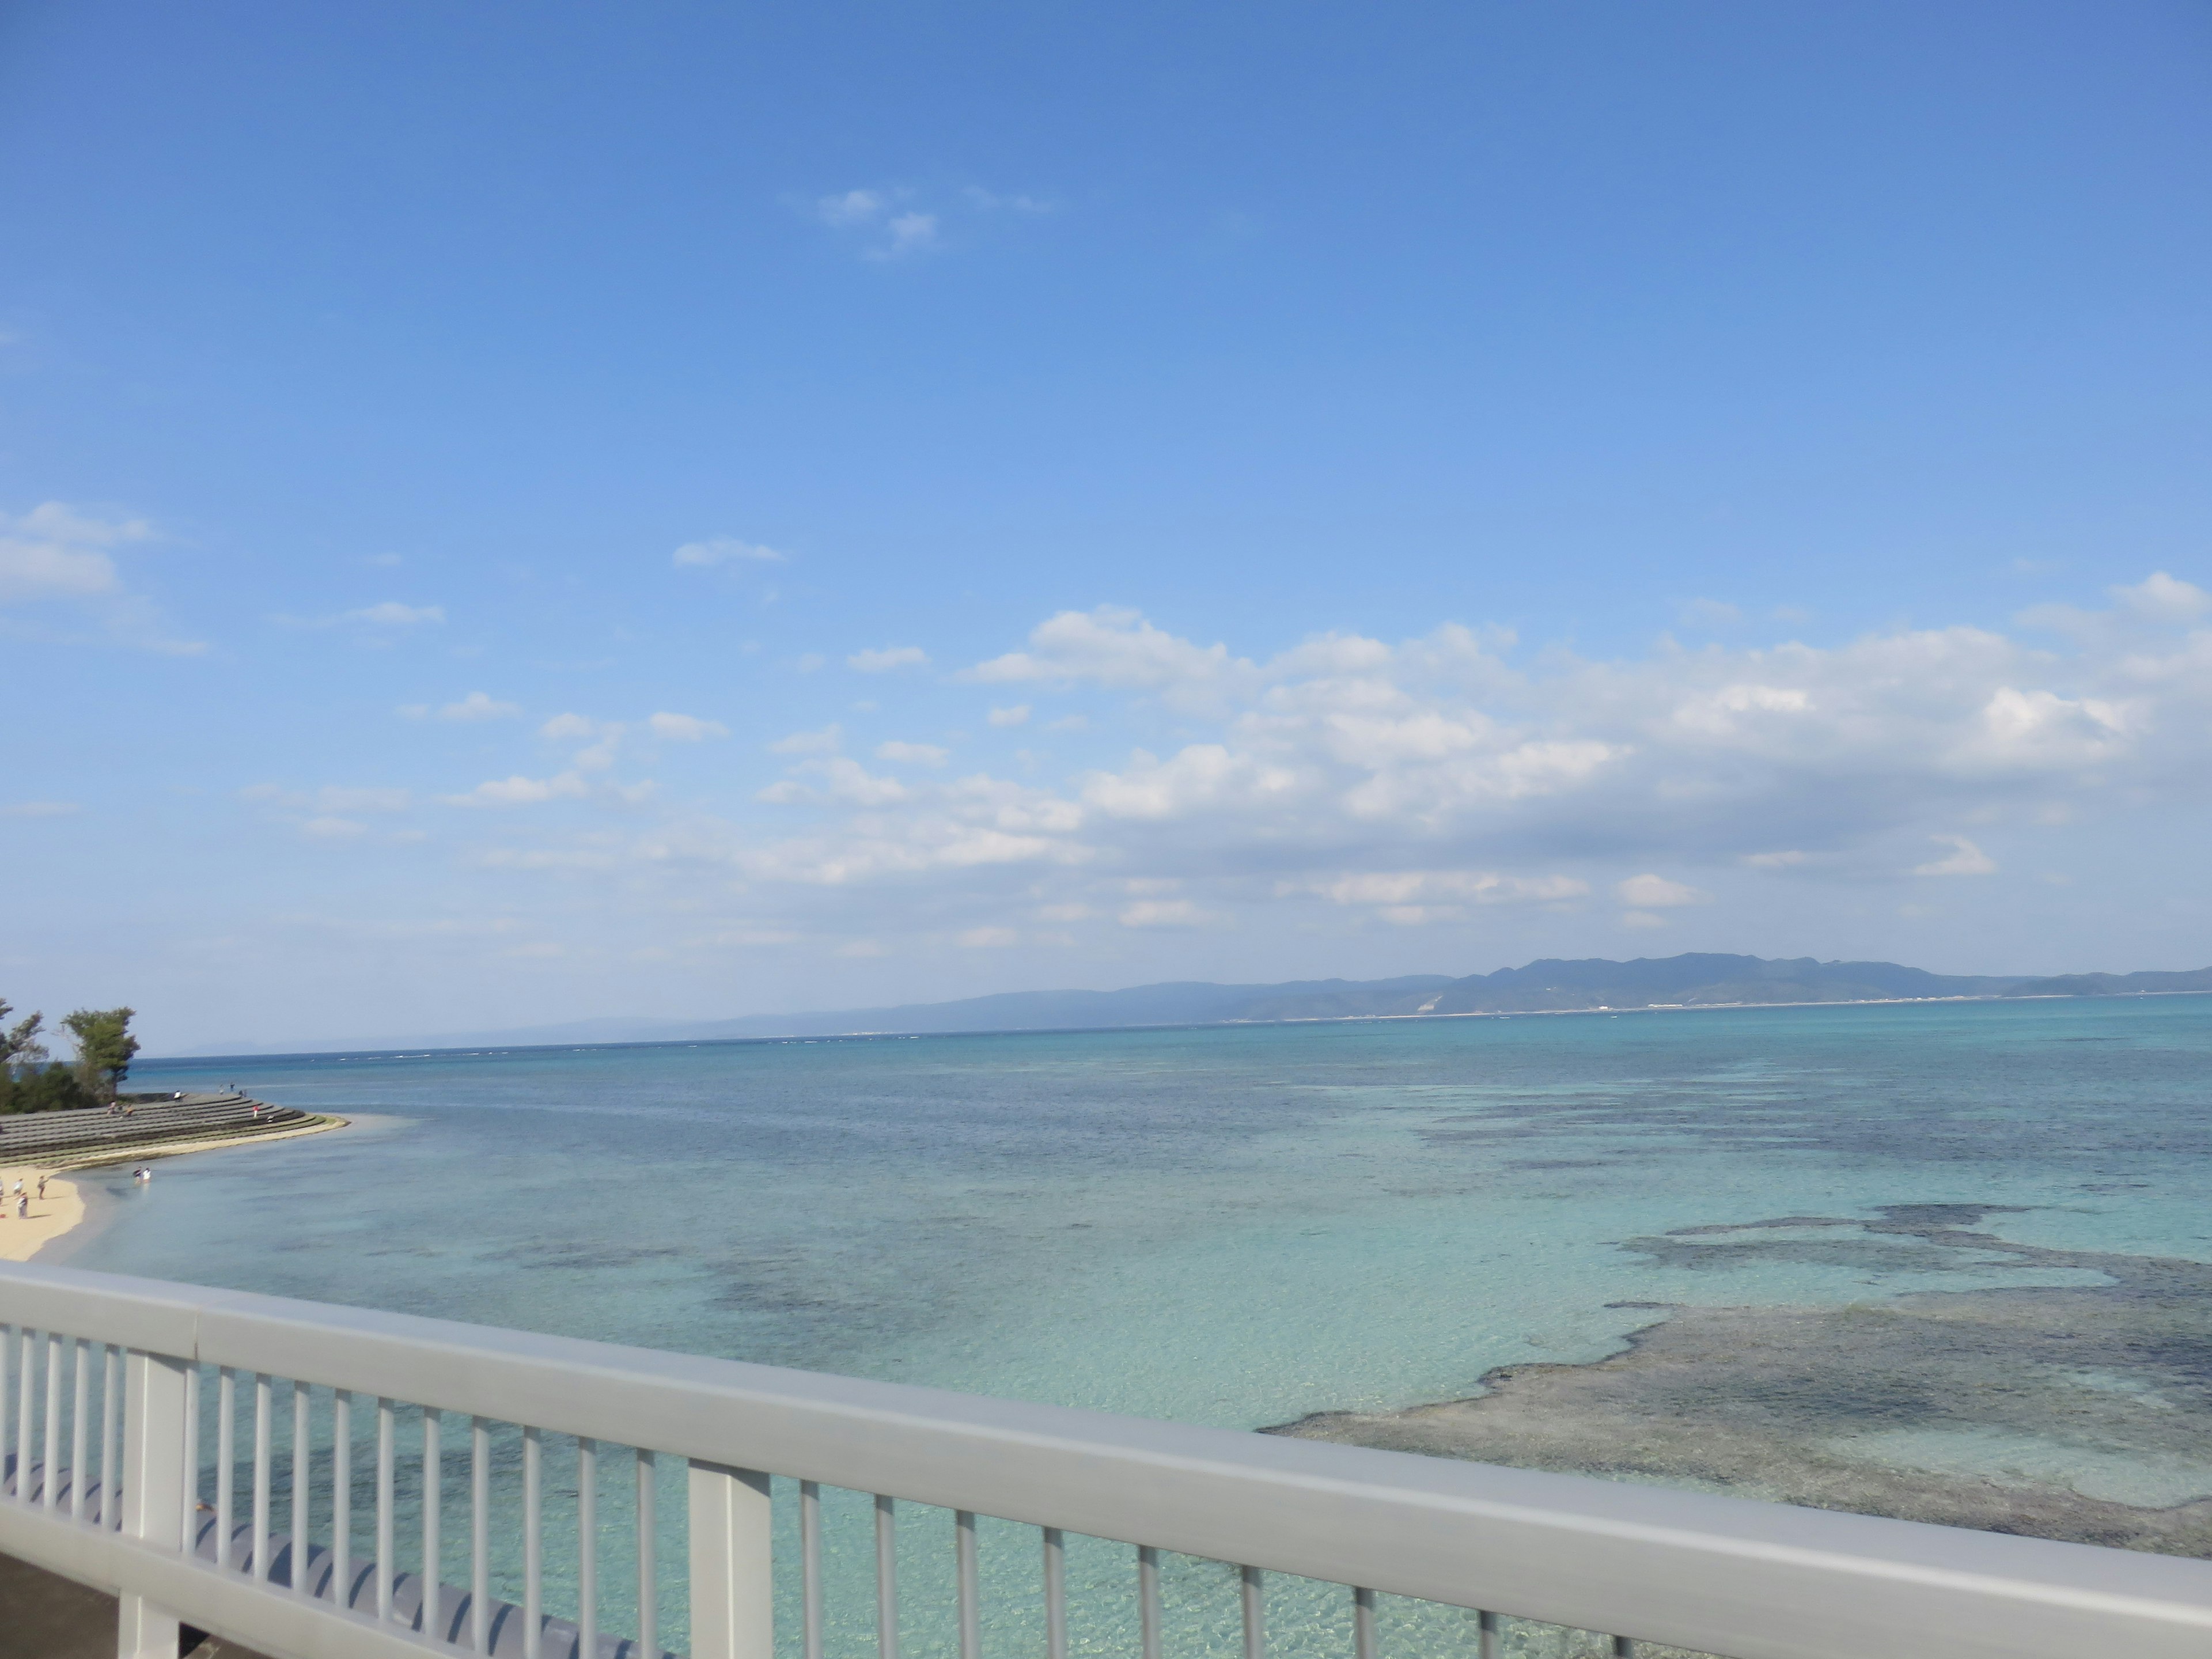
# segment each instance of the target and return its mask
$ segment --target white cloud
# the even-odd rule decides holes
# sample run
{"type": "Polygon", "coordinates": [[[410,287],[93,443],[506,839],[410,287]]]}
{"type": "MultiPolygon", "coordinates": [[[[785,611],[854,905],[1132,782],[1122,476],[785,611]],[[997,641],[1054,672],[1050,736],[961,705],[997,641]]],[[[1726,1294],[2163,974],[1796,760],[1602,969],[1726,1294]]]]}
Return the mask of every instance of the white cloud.
{"type": "Polygon", "coordinates": [[[851,941],[837,949],[836,954],[842,957],[866,959],[881,957],[889,955],[887,947],[876,939],[862,939],[851,941]]]}
{"type": "Polygon", "coordinates": [[[1734,604],[1699,597],[1686,602],[1679,607],[1680,620],[1687,627],[1706,629],[1729,629],[1743,622],[1743,611],[1734,604]]]}
{"type": "Polygon", "coordinates": [[[465,794],[443,796],[446,804],[460,806],[507,807],[538,804],[555,799],[580,798],[588,793],[587,786],[576,772],[567,772],[543,781],[518,775],[484,782],[465,794]]]}
{"type": "Polygon", "coordinates": [[[335,816],[320,816],[307,820],[301,826],[303,833],[314,839],[331,841],[342,841],[354,839],[367,834],[368,826],[354,820],[335,816]]]}
{"type": "Polygon", "coordinates": [[[489,694],[479,690],[471,692],[459,701],[444,705],[433,711],[428,704],[404,705],[399,712],[411,719],[435,718],[446,721],[471,722],[520,717],[523,711],[518,704],[493,699],[489,694]]]}
{"type": "Polygon", "coordinates": [[[1914,867],[1912,873],[1917,876],[1972,876],[1995,873],[1998,867],[1993,860],[1968,838],[1958,835],[1937,834],[1929,838],[1936,843],[1954,848],[1948,855],[1914,867]]]}
{"type": "Polygon", "coordinates": [[[729,737],[729,728],[718,722],[681,714],[658,712],[648,717],[647,726],[654,736],[670,741],[695,742],[729,737]]]}
{"type": "Polygon", "coordinates": [[[34,818],[73,816],[83,810],[78,804],[49,800],[33,800],[12,804],[0,808],[0,817],[20,818],[34,818]]]}
{"type": "Polygon", "coordinates": [[[789,556],[773,548],[728,537],[716,537],[678,546],[671,562],[677,567],[711,568],[731,563],[787,562],[789,556]]]}
{"type": "Polygon", "coordinates": [[[811,754],[835,752],[842,744],[842,731],[839,725],[833,723],[818,730],[794,732],[770,744],[771,751],[782,754],[811,754]]]}
{"type": "Polygon", "coordinates": [[[2212,605],[2212,595],[2199,586],[2161,571],[2152,574],[2144,582],[2132,586],[2114,586],[2108,591],[2114,600],[2129,609],[2160,620],[2188,621],[2203,614],[2212,605]]]}
{"type": "Polygon", "coordinates": [[[1589,884],[1577,878],[1556,875],[1522,878],[1488,871],[1457,870],[1352,872],[1305,882],[1279,884],[1278,892],[1311,891],[1340,904],[1365,904],[1403,907],[1419,900],[1432,906],[1444,902],[1487,904],[1563,901],[1588,896],[1589,884]]]}
{"type": "Polygon", "coordinates": [[[120,592],[122,584],[109,549],[153,538],[153,526],[143,519],[105,519],[93,516],[58,501],[46,501],[20,515],[0,514],[0,602],[107,597],[120,592]]]}
{"type": "Polygon", "coordinates": [[[817,202],[817,213],[825,224],[841,227],[868,224],[876,220],[884,211],[887,204],[882,192],[866,189],[855,189],[838,194],[823,197],[817,202]]]}
{"type": "Polygon", "coordinates": [[[958,944],[963,948],[972,949],[1011,947],[1019,942],[1019,934],[1014,929],[995,927],[981,927],[966,930],[958,935],[958,944]]]}
{"type": "Polygon", "coordinates": [[[1138,900],[1121,907],[1116,918],[1123,927],[1136,928],[1161,927],[1182,927],[1201,926],[1216,919],[1188,899],[1138,900]]]}
{"type": "Polygon", "coordinates": [[[855,671],[866,673],[881,673],[905,668],[926,665],[929,659],[926,652],[919,647],[908,646],[863,650],[848,656],[848,666],[855,671]]]}
{"type": "Polygon", "coordinates": [[[1640,909],[1653,909],[1680,907],[1710,902],[1714,896],[1708,891],[1648,872],[1620,882],[1614,894],[1621,904],[1640,909]]]}
{"type": "Polygon", "coordinates": [[[988,715],[988,723],[994,727],[1018,727],[1029,720],[1031,712],[1030,705],[1023,703],[1006,707],[995,707],[989,709],[988,715]]]}
{"type": "Polygon", "coordinates": [[[874,752],[878,758],[893,763],[940,767],[950,759],[950,751],[944,748],[930,744],[892,740],[879,744],[874,752]]]}
{"type": "Polygon", "coordinates": [[[1231,675],[1249,676],[1253,665],[1231,657],[1224,644],[1202,647],[1160,629],[1133,610],[1102,605],[1089,612],[1065,611],[1048,619],[1030,632],[1028,651],[1011,653],[975,665],[959,678],[988,684],[1038,682],[1066,684],[1088,682],[1111,689],[1152,690],[1196,684],[1211,685],[1231,675]]]}
{"type": "Polygon", "coordinates": [[[447,619],[441,605],[415,606],[395,601],[386,601],[345,613],[345,619],[380,627],[413,627],[428,624],[442,625],[447,619]]]}
{"type": "Polygon", "coordinates": [[[888,241],[868,251],[868,258],[880,260],[896,259],[928,251],[939,244],[939,219],[933,214],[912,210],[892,216],[886,225],[888,241]]]}
{"type": "MultiPolygon", "coordinates": [[[[1829,645],[1662,647],[1641,655],[1598,660],[1554,649],[1517,660],[1510,635],[1450,625],[1395,643],[1338,633],[1249,654],[1179,636],[1135,612],[1104,607],[1045,618],[1021,647],[965,671],[969,680],[1085,687],[1108,716],[1162,735],[1074,775],[938,772],[918,746],[876,750],[902,775],[878,775],[842,753],[838,731],[794,733],[775,746],[793,763],[759,799],[802,809],[766,831],[674,805],[626,842],[625,860],[825,907],[805,923],[809,938],[946,938],[946,906],[975,925],[1048,925],[1103,915],[1135,928],[1234,923],[1253,904],[1297,903],[1305,927],[1474,922],[1503,938],[1501,906],[1556,907],[1632,928],[1658,927],[1684,906],[1722,902],[1665,869],[1788,872],[1797,896],[1826,883],[1903,882],[1915,861],[1895,850],[1942,836],[1926,874],[1969,874],[1994,866],[1954,825],[1984,837],[2148,811],[2202,807],[2212,793],[2212,627],[2166,588],[2154,615],[2124,595],[2059,649],[1977,627],[1886,630],[1829,645]]],[[[603,743],[594,722],[563,735],[603,743]]]]}

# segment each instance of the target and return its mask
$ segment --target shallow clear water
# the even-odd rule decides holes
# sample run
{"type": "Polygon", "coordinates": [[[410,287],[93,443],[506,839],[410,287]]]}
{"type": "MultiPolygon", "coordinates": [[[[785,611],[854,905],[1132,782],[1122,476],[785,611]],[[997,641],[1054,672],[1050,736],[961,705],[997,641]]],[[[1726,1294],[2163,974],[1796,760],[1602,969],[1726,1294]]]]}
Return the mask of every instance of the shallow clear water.
{"type": "MultiPolygon", "coordinates": [[[[1668,1264],[1619,1242],[1671,1229],[1929,1202],[2023,1206],[1986,1224],[2030,1243],[2212,1259],[2212,998],[2177,997],[1238,1028],[142,1063],[131,1082],[149,1090],[234,1083],[268,1100],[368,1118],[343,1133],[166,1161],[148,1189],[102,1175],[106,1219],[61,1256],[70,1264],[1244,1428],[1332,1408],[1377,1409],[1465,1395],[1496,1364],[1597,1358],[1652,1315],[1618,1303],[1836,1304],[1928,1289],[2069,1282],[2065,1272],[1900,1248],[1856,1252],[1846,1264],[1761,1256],[1740,1272],[1668,1264]]],[[[1971,1468],[1976,1447],[1947,1443],[1899,1453],[1971,1468]]],[[[1192,1567],[1196,1608],[1234,1595],[1192,1567]]],[[[2046,1453],[1993,1443],[1986,1455],[2009,1467],[2046,1453]]],[[[2114,1478],[2085,1455],[2084,1481],[2114,1478]]]]}

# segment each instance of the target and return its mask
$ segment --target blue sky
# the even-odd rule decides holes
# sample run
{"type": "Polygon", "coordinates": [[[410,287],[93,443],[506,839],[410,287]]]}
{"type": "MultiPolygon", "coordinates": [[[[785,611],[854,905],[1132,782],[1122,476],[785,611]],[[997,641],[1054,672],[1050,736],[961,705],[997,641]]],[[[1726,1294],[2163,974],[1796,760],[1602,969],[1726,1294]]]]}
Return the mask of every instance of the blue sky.
{"type": "Polygon", "coordinates": [[[2197,966],[2212,958],[2203,830],[2212,758],[2212,372],[2203,272],[2212,266],[2212,16],[2188,4],[1153,9],[295,6],[15,5],[0,26],[0,644],[9,754],[0,839],[11,882],[0,993],[22,1007],[132,1002],[155,1046],[428,1032],[629,1012],[706,1016],[1141,980],[1477,971],[1534,957],[1706,950],[1891,957],[1960,971],[2197,966]]]}

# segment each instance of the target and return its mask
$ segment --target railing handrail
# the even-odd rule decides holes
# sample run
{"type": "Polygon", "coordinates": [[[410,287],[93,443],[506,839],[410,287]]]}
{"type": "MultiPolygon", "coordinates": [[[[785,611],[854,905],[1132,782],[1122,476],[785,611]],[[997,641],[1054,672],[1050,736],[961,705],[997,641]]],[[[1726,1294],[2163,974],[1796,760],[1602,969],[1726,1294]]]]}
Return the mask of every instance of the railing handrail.
{"type": "Polygon", "coordinates": [[[149,1352],[635,1444],[724,1467],[747,1468],[1437,1601],[1755,1659],[1861,1659],[1866,1653],[2026,1656],[2094,1651],[2148,1659],[2212,1655],[2212,1563],[1149,1419],[35,1264],[0,1265],[0,1320],[149,1352]]]}

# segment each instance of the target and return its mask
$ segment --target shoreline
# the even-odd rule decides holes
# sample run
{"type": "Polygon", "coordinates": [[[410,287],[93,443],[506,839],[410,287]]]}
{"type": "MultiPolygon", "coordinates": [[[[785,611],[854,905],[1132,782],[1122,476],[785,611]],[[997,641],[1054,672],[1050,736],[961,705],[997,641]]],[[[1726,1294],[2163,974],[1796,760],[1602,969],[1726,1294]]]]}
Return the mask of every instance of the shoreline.
{"type": "Polygon", "coordinates": [[[69,1174],[121,1164],[149,1163],[157,1159],[300,1137],[349,1127],[350,1119],[316,1114],[308,1121],[266,1129],[186,1140],[155,1140],[132,1146],[108,1146],[79,1156],[63,1155],[45,1162],[0,1164],[0,1194],[5,1194],[6,1213],[0,1217],[0,1261],[28,1261],[60,1240],[78,1234],[94,1207],[69,1174]],[[27,1218],[15,1215],[13,1186],[20,1179],[30,1200],[27,1218]],[[40,1178],[46,1179],[46,1197],[36,1196],[40,1178]]]}

